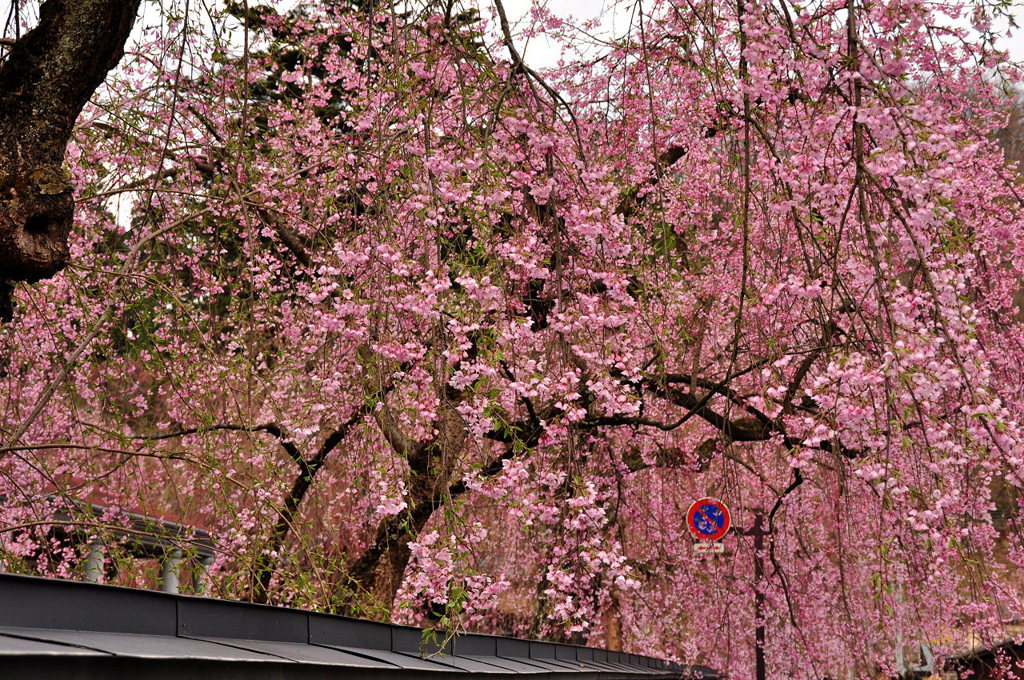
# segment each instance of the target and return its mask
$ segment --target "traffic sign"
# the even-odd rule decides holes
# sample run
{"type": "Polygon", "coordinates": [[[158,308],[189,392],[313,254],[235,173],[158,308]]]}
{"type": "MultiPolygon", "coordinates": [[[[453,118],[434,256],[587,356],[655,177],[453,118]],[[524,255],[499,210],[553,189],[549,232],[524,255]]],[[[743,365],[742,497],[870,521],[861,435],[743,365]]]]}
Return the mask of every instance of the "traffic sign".
{"type": "Polygon", "coordinates": [[[701,541],[694,543],[694,551],[698,553],[712,553],[719,554],[724,553],[724,544],[720,541],[706,542],[701,541]]]}
{"type": "Polygon", "coordinates": [[[719,541],[728,533],[731,522],[730,514],[726,505],[720,500],[709,497],[704,497],[693,502],[687,512],[687,525],[692,535],[700,541],[705,542],[719,541]]]}

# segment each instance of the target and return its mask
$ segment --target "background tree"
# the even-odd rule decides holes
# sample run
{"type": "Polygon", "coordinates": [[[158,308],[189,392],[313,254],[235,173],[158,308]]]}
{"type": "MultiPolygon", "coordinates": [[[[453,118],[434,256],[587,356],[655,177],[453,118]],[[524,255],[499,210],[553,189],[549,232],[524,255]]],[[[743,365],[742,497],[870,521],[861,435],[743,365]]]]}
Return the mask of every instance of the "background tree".
{"type": "MultiPolygon", "coordinates": [[[[1020,189],[988,133],[1003,124],[1009,102],[986,74],[999,57],[926,7],[880,4],[729,6],[711,2],[637,8],[635,29],[601,56],[541,74],[524,63],[500,10],[492,33],[458,4],[232,8],[211,31],[148,36],[86,116],[69,151],[81,228],[72,234],[73,267],[49,284],[18,292],[18,317],[2,334],[6,560],[48,573],[73,574],[76,547],[51,544],[53,515],[63,511],[96,532],[119,519],[84,517],[66,501],[102,488],[122,508],[171,513],[215,531],[221,553],[214,571],[219,594],[411,621],[543,635],[703,661],[744,678],[755,670],[754,628],[763,623],[767,669],[801,678],[896,669],[896,647],[926,641],[942,656],[970,633],[994,639],[1020,611],[1018,505],[993,524],[991,486],[1020,486],[1020,331],[1012,298],[1019,275],[1020,189]],[[739,526],[720,558],[694,554],[681,519],[690,500],[710,492],[728,500],[739,526]],[[130,228],[114,218],[112,198],[135,195],[130,228]],[[142,67],[167,55],[203,54],[169,70],[142,67]],[[222,37],[241,22],[249,28],[241,50],[222,37]],[[712,650],[700,642],[709,634],[727,642],[712,650]]],[[[580,32],[538,9],[530,27],[581,51],[580,32]]],[[[122,582],[145,582],[139,566],[116,554],[122,582]]]]}

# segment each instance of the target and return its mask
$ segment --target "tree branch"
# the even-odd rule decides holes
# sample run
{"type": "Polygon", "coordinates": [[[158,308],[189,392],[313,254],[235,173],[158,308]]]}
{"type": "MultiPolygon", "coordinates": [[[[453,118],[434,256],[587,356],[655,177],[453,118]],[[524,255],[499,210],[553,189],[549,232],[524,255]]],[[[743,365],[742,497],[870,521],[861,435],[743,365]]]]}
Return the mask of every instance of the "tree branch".
{"type": "Polygon", "coordinates": [[[513,73],[521,73],[529,79],[536,81],[547,93],[555,104],[552,108],[557,109],[558,104],[566,110],[575,130],[575,139],[581,157],[585,157],[581,131],[573,110],[560,94],[553,88],[535,71],[526,65],[522,57],[515,46],[506,13],[501,0],[493,0],[498,15],[504,43],[513,60],[513,73]]]}
{"type": "Polygon", "coordinates": [[[671,146],[658,157],[653,173],[644,183],[629,188],[621,193],[615,212],[625,220],[629,219],[638,208],[642,207],[646,200],[646,193],[641,195],[641,189],[645,187],[653,187],[658,183],[668,168],[686,155],[687,149],[681,146],[671,146]]]}
{"type": "Polygon", "coordinates": [[[174,432],[151,435],[134,435],[132,439],[147,441],[158,441],[198,434],[220,431],[247,432],[265,432],[277,438],[283,448],[304,473],[308,473],[308,464],[295,444],[288,440],[287,435],[277,423],[267,423],[259,425],[250,426],[231,424],[213,425],[215,426],[182,429],[174,432]]]}
{"type": "Polygon", "coordinates": [[[271,535],[270,551],[262,554],[256,569],[257,581],[252,600],[259,602],[266,602],[273,573],[272,555],[278,554],[289,534],[294,528],[294,519],[303,500],[312,486],[316,474],[321,468],[327,457],[348,435],[352,429],[367,415],[372,406],[364,405],[344,423],[330,433],[311,459],[303,460],[302,471],[295,478],[271,535]]]}

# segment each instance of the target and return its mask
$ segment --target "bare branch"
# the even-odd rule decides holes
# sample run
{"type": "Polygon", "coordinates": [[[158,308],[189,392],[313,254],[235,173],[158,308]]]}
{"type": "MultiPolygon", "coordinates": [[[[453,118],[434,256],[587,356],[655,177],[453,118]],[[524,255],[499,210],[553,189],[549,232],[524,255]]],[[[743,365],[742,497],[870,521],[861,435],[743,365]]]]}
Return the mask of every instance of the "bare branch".
{"type": "Polygon", "coordinates": [[[526,65],[522,57],[515,46],[506,13],[501,0],[494,0],[495,7],[498,15],[503,37],[503,41],[513,60],[513,73],[520,73],[537,82],[547,93],[554,102],[553,109],[557,110],[559,105],[565,109],[573,125],[575,132],[575,139],[579,153],[582,158],[586,157],[582,140],[582,134],[577,120],[571,107],[557,91],[553,88],[535,71],[526,65]]]}

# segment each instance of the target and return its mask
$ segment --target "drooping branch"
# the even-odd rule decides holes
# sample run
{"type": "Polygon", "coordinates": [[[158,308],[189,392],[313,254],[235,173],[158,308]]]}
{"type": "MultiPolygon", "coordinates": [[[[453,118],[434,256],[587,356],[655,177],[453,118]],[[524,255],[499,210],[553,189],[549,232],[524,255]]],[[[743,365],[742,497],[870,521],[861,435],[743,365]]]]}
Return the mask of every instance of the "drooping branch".
{"type": "MultiPolygon", "coordinates": [[[[465,430],[458,411],[450,406],[443,411],[438,434],[426,442],[416,442],[400,431],[393,420],[384,420],[381,426],[392,429],[391,433],[383,433],[396,452],[406,458],[411,472],[407,509],[399,514],[386,516],[380,520],[370,543],[348,567],[340,598],[345,603],[347,613],[361,615],[389,610],[411,555],[410,546],[436,510],[469,490],[469,480],[465,477],[454,479],[452,474],[457,451],[465,447],[465,436],[452,436],[450,430],[454,428],[465,430]],[[373,607],[374,611],[367,611],[367,602],[373,607]]],[[[476,475],[481,479],[488,479],[502,473],[505,462],[536,445],[544,431],[539,421],[549,419],[558,411],[553,407],[542,408],[538,414],[531,402],[528,419],[513,422],[485,434],[484,438],[505,444],[501,454],[486,463],[476,475]]],[[[375,412],[380,424],[383,408],[375,412]]]]}
{"type": "Polygon", "coordinates": [[[794,411],[793,400],[813,365],[821,355],[830,347],[833,335],[839,330],[833,321],[828,321],[823,327],[821,340],[818,347],[807,353],[791,379],[782,402],[782,414],[790,414],[794,411]]]}
{"type": "MultiPolygon", "coordinates": [[[[639,472],[653,467],[666,468],[678,468],[686,466],[689,462],[682,449],[675,447],[663,447],[655,451],[654,463],[647,463],[637,449],[629,449],[623,453],[622,460],[630,473],[639,472]]],[[[712,455],[718,450],[720,441],[718,437],[704,439],[694,450],[699,469],[705,470],[712,455]]]]}
{"type": "Polygon", "coordinates": [[[677,405],[686,408],[689,412],[676,424],[676,428],[693,415],[697,415],[733,441],[765,441],[777,433],[773,428],[771,419],[755,409],[747,408],[751,413],[749,417],[728,418],[715,411],[710,405],[710,396],[719,391],[712,390],[702,398],[678,388],[674,384],[664,385],[655,384],[650,386],[656,394],[677,405]]]}
{"type": "Polygon", "coordinates": [[[141,0],[48,0],[41,5],[38,26],[10,45],[10,52],[0,66],[0,262],[5,263],[0,280],[0,318],[9,319],[12,313],[10,294],[15,281],[31,282],[54,275],[66,265],[69,255],[67,239],[72,225],[73,203],[71,181],[62,166],[65,150],[76,118],[96,88],[122,57],[124,44],[132,28],[141,0]]]}
{"type": "Polygon", "coordinates": [[[416,443],[402,431],[395,421],[394,415],[385,400],[374,412],[374,416],[382,433],[394,451],[401,456],[407,458],[414,456],[418,447],[416,443]]]}
{"type": "Polygon", "coordinates": [[[367,599],[376,607],[389,610],[400,585],[400,581],[411,555],[410,544],[418,535],[436,509],[444,502],[440,493],[435,493],[425,498],[413,499],[408,510],[400,514],[387,516],[379,522],[372,541],[356,560],[348,566],[342,599],[347,603],[348,614],[366,614],[366,603],[367,599]]]}
{"type": "MultiPolygon", "coordinates": [[[[437,485],[439,474],[430,474],[430,466],[422,466],[411,488],[409,509],[402,513],[385,517],[380,521],[370,544],[349,567],[345,585],[348,592],[344,598],[348,604],[348,614],[366,614],[365,608],[361,604],[366,596],[378,607],[389,609],[411,555],[409,545],[418,535],[435,511],[447,502],[469,492],[469,482],[465,477],[437,485]]],[[[498,441],[510,440],[502,452],[484,465],[477,474],[477,479],[489,479],[503,472],[505,461],[514,459],[521,449],[512,443],[513,438],[506,433],[491,432],[488,438],[498,441]]],[[[541,432],[531,430],[526,422],[510,425],[512,431],[532,432],[526,443],[527,447],[535,445],[541,432]]],[[[432,442],[426,446],[420,445],[418,458],[429,463],[432,442]]]]}
{"type": "Polygon", "coordinates": [[[344,423],[329,434],[313,456],[307,460],[300,456],[296,462],[300,462],[300,472],[293,481],[292,486],[281,510],[271,536],[271,544],[269,552],[262,553],[256,572],[256,586],[252,596],[255,602],[266,602],[270,583],[273,575],[272,555],[279,553],[294,525],[294,519],[318,472],[322,467],[327,457],[348,435],[353,428],[364,419],[371,407],[363,406],[344,423]]]}
{"type": "MultiPolygon", "coordinates": [[[[645,391],[687,411],[673,420],[660,420],[640,415],[589,415],[579,426],[583,428],[614,427],[649,427],[668,432],[676,430],[695,416],[700,418],[730,440],[736,442],[757,442],[778,438],[781,444],[789,448],[809,447],[803,440],[788,433],[781,417],[773,419],[744,401],[728,384],[731,380],[764,364],[768,360],[762,360],[739,372],[731,374],[717,383],[683,374],[667,374],[654,378],[644,379],[641,384],[645,391]],[[726,417],[711,407],[711,400],[716,395],[724,397],[742,408],[748,415],[740,417],[726,417]],[[683,387],[695,384],[706,390],[705,394],[699,397],[683,387]]],[[[794,393],[810,368],[810,364],[819,357],[835,329],[827,329],[821,345],[808,352],[790,386],[794,393]]],[[[861,456],[861,451],[825,440],[808,448],[837,454],[851,460],[861,456]]]]}
{"type": "Polygon", "coordinates": [[[286,225],[284,221],[265,208],[257,207],[256,211],[262,221],[273,229],[281,241],[300,263],[307,267],[311,266],[311,260],[301,236],[286,225]]]}
{"type": "MultiPolygon", "coordinates": [[[[518,73],[524,75],[529,81],[534,81],[541,86],[553,102],[553,108],[557,111],[558,107],[564,108],[574,128],[576,142],[580,156],[585,157],[581,130],[573,109],[565,100],[559,92],[544,80],[541,75],[527,65],[515,45],[505,10],[501,0],[493,0],[499,20],[503,41],[513,61],[512,74],[518,73]]],[[[537,100],[541,100],[534,90],[534,95],[537,100]]]]}
{"type": "Polygon", "coordinates": [[[180,429],[172,432],[149,435],[135,435],[133,439],[149,441],[158,441],[177,438],[185,436],[219,431],[240,432],[264,432],[278,439],[281,446],[302,470],[304,474],[308,474],[308,465],[298,448],[289,438],[286,432],[277,423],[266,423],[261,425],[250,426],[231,424],[221,424],[204,427],[180,429]]]}
{"type": "MultiPolygon", "coordinates": [[[[389,442],[412,448],[413,441],[398,430],[387,404],[387,398],[395,387],[394,381],[381,379],[379,367],[374,368],[372,351],[366,346],[361,346],[356,352],[366,366],[370,367],[380,388],[342,424],[330,433],[311,458],[307,459],[299,455],[295,459],[300,469],[293,481],[292,485],[271,535],[271,550],[261,556],[256,569],[257,577],[252,596],[255,601],[266,602],[269,594],[269,587],[273,574],[272,555],[278,554],[294,527],[294,519],[317,474],[328,457],[356,426],[372,414],[389,442]]],[[[407,369],[407,364],[401,364],[400,368],[407,369]]]]}

